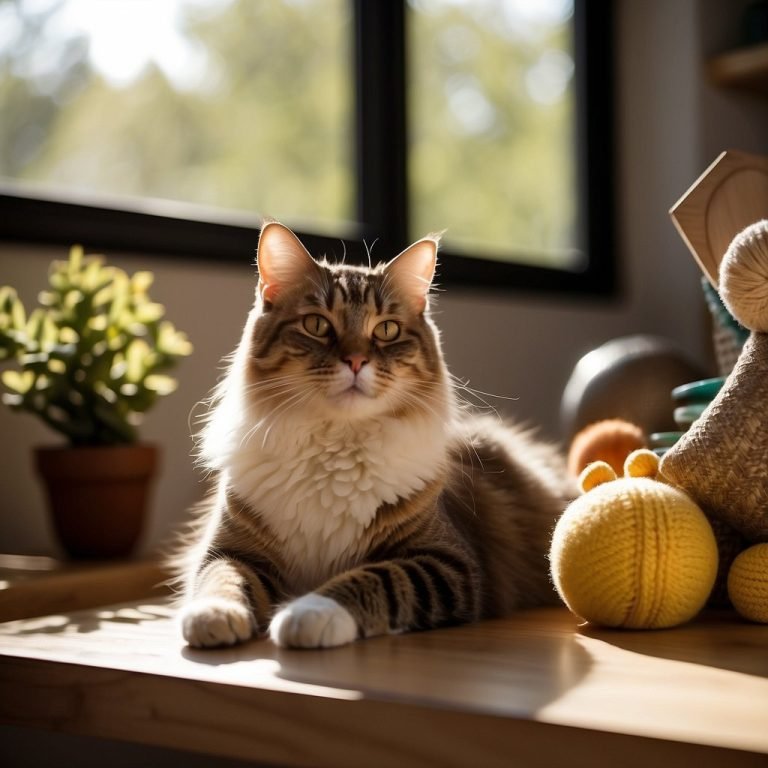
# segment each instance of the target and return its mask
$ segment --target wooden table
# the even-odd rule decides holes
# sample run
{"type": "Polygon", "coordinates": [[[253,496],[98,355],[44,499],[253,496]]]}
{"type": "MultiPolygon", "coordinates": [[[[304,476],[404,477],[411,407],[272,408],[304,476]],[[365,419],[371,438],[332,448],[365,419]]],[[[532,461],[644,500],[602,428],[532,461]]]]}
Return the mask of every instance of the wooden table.
{"type": "Polygon", "coordinates": [[[512,618],[437,631],[372,639],[330,651],[285,651],[261,640],[227,650],[195,651],[184,647],[176,632],[168,601],[152,601],[0,623],[0,723],[183,749],[276,765],[303,766],[414,766],[645,766],[768,766],[768,626],[748,625],[731,616],[711,616],[675,630],[640,633],[582,628],[564,608],[527,611],[512,618]]]}

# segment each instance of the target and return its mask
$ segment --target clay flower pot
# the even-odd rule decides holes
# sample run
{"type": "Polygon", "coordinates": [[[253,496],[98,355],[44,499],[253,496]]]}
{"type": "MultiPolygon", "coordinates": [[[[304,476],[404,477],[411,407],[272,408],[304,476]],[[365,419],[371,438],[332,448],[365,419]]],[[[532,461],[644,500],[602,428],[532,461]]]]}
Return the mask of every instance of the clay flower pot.
{"type": "Polygon", "coordinates": [[[56,533],[63,548],[72,558],[109,558],[127,556],[132,552],[141,534],[146,513],[150,484],[158,463],[157,446],[145,444],[107,446],[40,448],[35,450],[36,467],[46,484],[49,509],[56,533]]]}

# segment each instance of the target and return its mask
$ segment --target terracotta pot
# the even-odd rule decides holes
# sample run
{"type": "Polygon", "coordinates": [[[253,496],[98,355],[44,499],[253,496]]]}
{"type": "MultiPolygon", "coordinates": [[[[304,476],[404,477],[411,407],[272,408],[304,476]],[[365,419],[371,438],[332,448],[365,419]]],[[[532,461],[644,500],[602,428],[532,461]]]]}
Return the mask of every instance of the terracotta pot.
{"type": "Polygon", "coordinates": [[[69,555],[75,558],[106,558],[126,556],[133,550],[141,533],[146,513],[150,484],[158,462],[157,446],[145,444],[81,447],[39,448],[35,450],[36,467],[46,483],[50,514],[61,545],[69,555]]]}

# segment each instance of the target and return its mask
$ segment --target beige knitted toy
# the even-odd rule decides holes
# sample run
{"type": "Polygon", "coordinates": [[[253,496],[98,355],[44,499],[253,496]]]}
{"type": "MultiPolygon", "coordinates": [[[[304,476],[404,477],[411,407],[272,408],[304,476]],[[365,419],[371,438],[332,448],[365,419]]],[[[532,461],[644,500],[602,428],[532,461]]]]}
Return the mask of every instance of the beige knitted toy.
{"type": "MultiPolygon", "coordinates": [[[[683,437],[663,458],[660,469],[660,479],[682,488],[713,517],[732,526],[750,543],[768,542],[768,220],[752,224],[736,236],[721,262],[719,276],[720,294],[728,309],[739,322],[752,331],[737,363],[718,395],[683,437]]],[[[744,617],[755,621],[768,622],[768,546],[760,543],[738,556],[729,573],[728,590],[733,605],[744,617]]]]}

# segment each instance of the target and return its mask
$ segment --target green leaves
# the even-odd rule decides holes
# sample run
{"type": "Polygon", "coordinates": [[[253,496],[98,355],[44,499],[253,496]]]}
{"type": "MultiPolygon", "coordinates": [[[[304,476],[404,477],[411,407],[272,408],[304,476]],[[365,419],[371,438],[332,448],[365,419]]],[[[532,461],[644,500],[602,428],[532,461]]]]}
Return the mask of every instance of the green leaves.
{"type": "Polygon", "coordinates": [[[2,381],[5,386],[15,394],[24,395],[32,388],[35,382],[35,376],[33,372],[29,371],[25,371],[21,372],[13,370],[7,370],[2,373],[2,381]]]}
{"type": "Polygon", "coordinates": [[[15,359],[20,370],[6,370],[2,375],[3,401],[12,408],[34,413],[75,444],[98,444],[134,441],[139,417],[161,397],[176,390],[176,380],[164,373],[193,351],[187,337],[164,318],[164,305],[151,301],[148,292],[153,282],[153,273],[144,270],[130,276],[117,267],[105,265],[103,257],[85,255],[81,246],[72,247],[67,261],[54,261],[49,268],[49,287],[39,293],[39,306],[28,315],[14,288],[0,286],[0,360],[15,359]]]}

